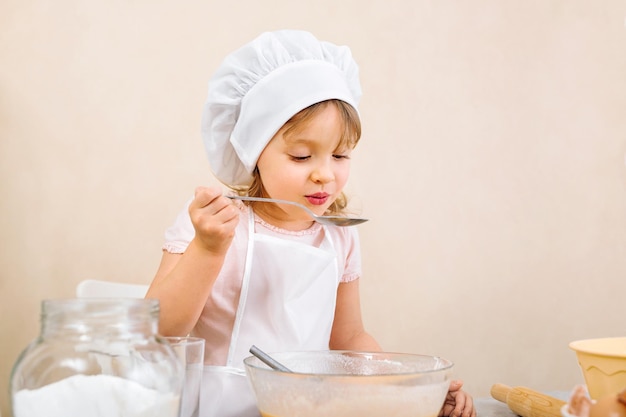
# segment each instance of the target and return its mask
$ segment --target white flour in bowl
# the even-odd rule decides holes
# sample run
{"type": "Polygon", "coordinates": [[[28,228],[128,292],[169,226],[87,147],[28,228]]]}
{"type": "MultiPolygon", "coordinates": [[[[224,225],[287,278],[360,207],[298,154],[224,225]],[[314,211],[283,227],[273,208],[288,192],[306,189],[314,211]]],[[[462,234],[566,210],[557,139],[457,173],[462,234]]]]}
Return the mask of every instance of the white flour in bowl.
{"type": "Polygon", "coordinates": [[[75,375],[34,390],[23,389],[17,392],[13,399],[13,417],[166,417],[177,417],[180,397],[172,394],[164,394],[127,379],[108,375],[75,375]]]}

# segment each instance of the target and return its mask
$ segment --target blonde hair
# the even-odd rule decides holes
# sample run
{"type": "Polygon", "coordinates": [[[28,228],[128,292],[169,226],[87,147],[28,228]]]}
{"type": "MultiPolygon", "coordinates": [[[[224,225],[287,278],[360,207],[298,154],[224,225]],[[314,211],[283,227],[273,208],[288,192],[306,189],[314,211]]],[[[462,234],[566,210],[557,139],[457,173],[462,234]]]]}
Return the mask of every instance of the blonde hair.
{"type": "MultiPolygon", "coordinates": [[[[298,132],[304,128],[315,116],[329,105],[333,105],[339,112],[343,125],[343,131],[337,149],[347,148],[353,149],[359,141],[361,136],[361,125],[359,116],[356,110],[350,105],[343,101],[335,99],[331,99],[314,104],[300,111],[284,124],[283,136],[287,137],[298,132]]],[[[247,195],[257,197],[269,197],[264,188],[257,168],[252,172],[253,180],[250,186],[242,187],[230,187],[240,195],[247,195]]],[[[336,200],[327,209],[326,213],[331,215],[344,214],[348,203],[347,198],[343,191],[336,200]]]]}

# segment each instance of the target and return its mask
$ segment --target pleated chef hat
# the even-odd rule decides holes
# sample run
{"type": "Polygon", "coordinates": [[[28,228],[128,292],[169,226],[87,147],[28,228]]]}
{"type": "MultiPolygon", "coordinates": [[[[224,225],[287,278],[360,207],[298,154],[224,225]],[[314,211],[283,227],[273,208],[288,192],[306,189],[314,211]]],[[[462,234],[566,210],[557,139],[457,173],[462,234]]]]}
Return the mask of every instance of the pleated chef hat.
{"type": "Polygon", "coordinates": [[[254,168],[261,153],[273,136],[293,115],[313,104],[330,99],[338,99],[346,102],[356,109],[361,93],[357,64],[353,59],[349,48],[318,40],[306,31],[282,30],[274,32],[266,32],[226,57],[210,81],[207,99],[204,106],[202,118],[202,136],[212,170],[219,180],[228,185],[250,185],[254,168]]]}

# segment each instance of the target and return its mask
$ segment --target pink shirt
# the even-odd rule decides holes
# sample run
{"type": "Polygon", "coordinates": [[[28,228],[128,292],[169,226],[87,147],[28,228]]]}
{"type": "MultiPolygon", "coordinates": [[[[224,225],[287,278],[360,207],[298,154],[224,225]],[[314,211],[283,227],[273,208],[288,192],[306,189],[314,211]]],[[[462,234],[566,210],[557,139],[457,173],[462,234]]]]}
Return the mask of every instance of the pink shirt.
{"type": "MultiPolygon", "coordinates": [[[[239,221],[232,244],[226,256],[225,261],[199,319],[191,333],[206,339],[205,365],[225,365],[239,298],[248,241],[248,206],[242,206],[239,221]]],[[[349,282],[361,277],[361,258],[358,232],[355,227],[327,227],[337,255],[339,275],[338,282],[349,282]]],[[[273,226],[255,215],[255,232],[291,240],[319,247],[324,237],[324,228],[315,222],[310,228],[300,231],[290,231],[273,226]]],[[[166,230],[163,248],[167,252],[179,254],[184,252],[195,234],[187,209],[180,213],[171,227],[166,230]]]]}

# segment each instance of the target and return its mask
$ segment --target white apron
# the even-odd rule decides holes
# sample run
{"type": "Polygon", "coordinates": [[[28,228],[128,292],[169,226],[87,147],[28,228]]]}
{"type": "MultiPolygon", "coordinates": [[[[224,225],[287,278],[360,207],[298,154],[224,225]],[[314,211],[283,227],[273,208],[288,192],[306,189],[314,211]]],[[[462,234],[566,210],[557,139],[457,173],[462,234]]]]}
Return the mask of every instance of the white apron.
{"type": "Polygon", "coordinates": [[[254,214],[250,208],[248,220],[249,237],[241,291],[226,366],[205,366],[202,383],[202,392],[200,402],[200,417],[259,417],[254,395],[245,373],[242,360],[250,355],[249,350],[253,344],[266,352],[297,350],[327,350],[334,316],[339,273],[333,243],[326,228],[324,240],[319,248],[285,239],[254,233],[254,214]]]}

